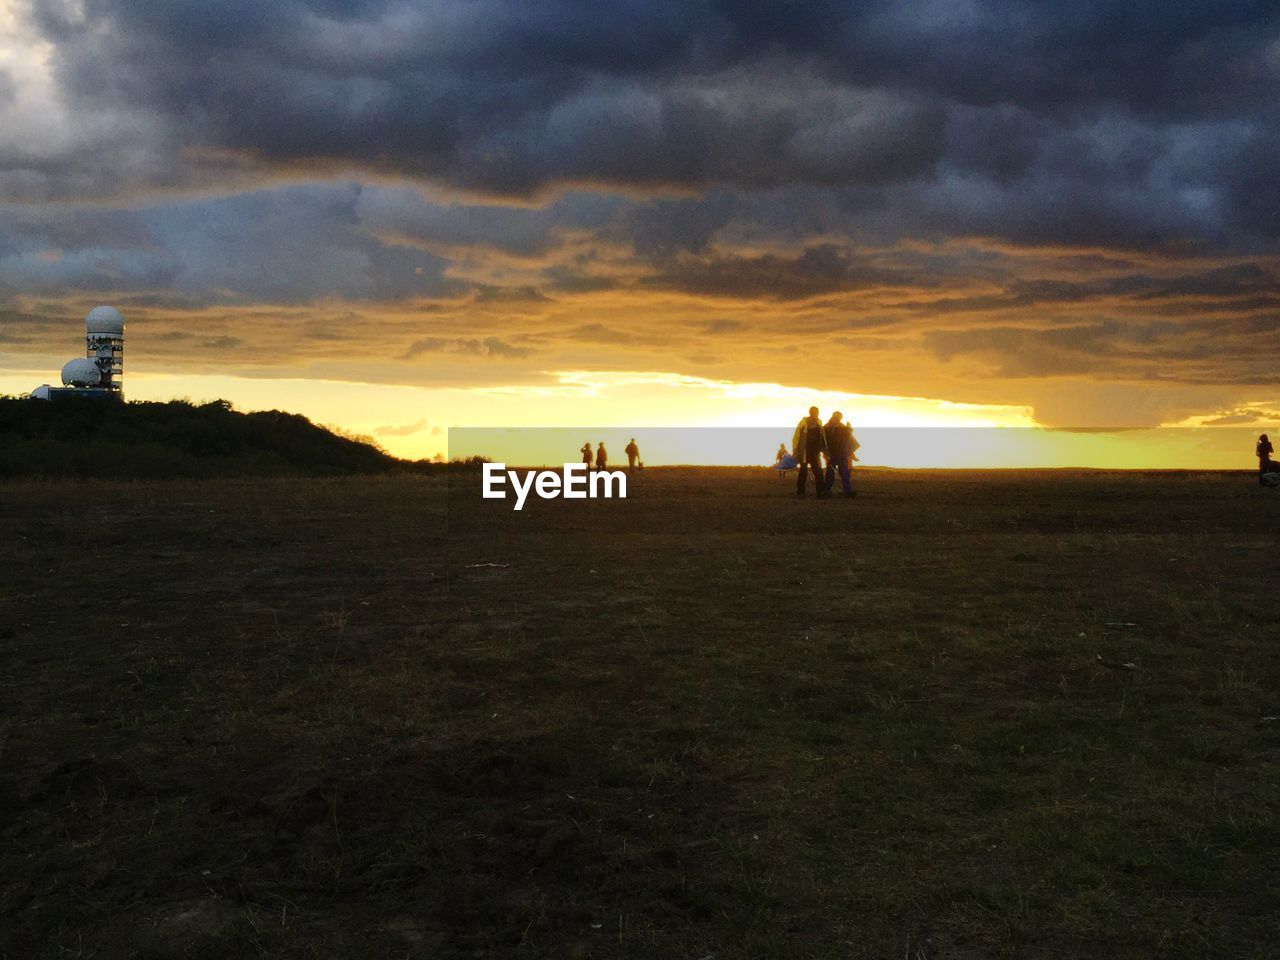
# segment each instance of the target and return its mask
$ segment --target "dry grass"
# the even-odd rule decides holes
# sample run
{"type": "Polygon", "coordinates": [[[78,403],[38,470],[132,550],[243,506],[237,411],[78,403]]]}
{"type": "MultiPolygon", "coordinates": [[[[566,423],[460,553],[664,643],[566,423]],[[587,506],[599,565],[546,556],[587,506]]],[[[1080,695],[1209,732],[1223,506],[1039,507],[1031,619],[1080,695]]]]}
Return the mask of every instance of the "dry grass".
{"type": "Polygon", "coordinates": [[[1241,475],[867,473],[858,501],[796,502],[772,476],[732,470],[646,471],[626,503],[537,504],[523,515],[475,508],[472,476],[449,499],[442,479],[0,486],[4,594],[0,595],[0,806],[0,954],[9,957],[884,957],[1275,956],[1280,775],[1275,534],[1280,498],[1241,475]]]}

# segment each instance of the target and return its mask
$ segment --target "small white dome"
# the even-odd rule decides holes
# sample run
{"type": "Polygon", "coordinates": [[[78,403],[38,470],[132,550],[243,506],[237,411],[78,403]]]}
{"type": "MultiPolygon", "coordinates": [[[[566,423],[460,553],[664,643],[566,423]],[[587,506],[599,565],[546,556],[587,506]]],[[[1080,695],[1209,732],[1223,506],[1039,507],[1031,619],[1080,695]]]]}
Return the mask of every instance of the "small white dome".
{"type": "Polygon", "coordinates": [[[84,358],[77,358],[67,362],[62,369],[62,383],[67,386],[88,387],[97,387],[101,381],[101,372],[94,361],[84,358]]]}
{"type": "Polygon", "coordinates": [[[125,323],[122,314],[114,307],[104,305],[93,308],[86,317],[86,330],[88,334],[123,334],[125,323]]]}

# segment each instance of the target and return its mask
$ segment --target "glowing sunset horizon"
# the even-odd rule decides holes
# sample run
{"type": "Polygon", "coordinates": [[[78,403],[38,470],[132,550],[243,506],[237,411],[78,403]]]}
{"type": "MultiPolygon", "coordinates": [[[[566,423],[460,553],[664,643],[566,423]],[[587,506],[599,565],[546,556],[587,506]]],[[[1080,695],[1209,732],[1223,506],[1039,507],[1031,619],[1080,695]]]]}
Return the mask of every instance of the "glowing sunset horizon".
{"type": "MultiPolygon", "coordinates": [[[[400,457],[436,456],[449,426],[694,426],[792,424],[810,404],[845,408],[858,425],[1132,428],[1232,425],[1264,431],[1280,425],[1280,240],[1272,162],[1279,142],[1271,97],[1280,64],[1259,9],[1186,10],[1128,18],[1107,7],[1066,15],[1042,3],[789,8],[785,28],[748,4],[545,9],[480,0],[470,17],[436,4],[296,5],[94,3],[0,0],[0,390],[21,395],[54,377],[87,309],[109,302],[129,319],[129,398],[225,398],[244,410],[282,408],[375,440],[400,457]],[[1098,59],[1098,37],[1108,37],[1126,56],[1098,59]],[[1197,66],[1211,49],[1230,75],[1197,66]],[[1007,24],[1024,27],[1008,47],[1007,24]]],[[[1123,457],[1058,442],[1033,446],[1049,466],[1073,457],[1143,466],[1166,462],[1167,445],[1136,431],[1123,457]]],[[[1215,444],[1180,447],[1171,466],[1249,468],[1249,449],[1230,455],[1215,444]]]]}
{"type": "MultiPolygon", "coordinates": [[[[733,466],[766,464],[779,443],[789,445],[793,427],[810,405],[818,405],[824,418],[837,409],[853,424],[863,446],[859,460],[867,467],[922,468],[965,468],[1246,469],[1255,425],[1214,425],[1198,420],[1152,428],[1091,426],[1049,428],[1035,422],[1029,408],[960,404],[917,397],[869,396],[764,383],[729,383],[655,372],[564,371],[553,385],[458,389],[300,379],[289,380],[143,374],[129,377],[132,400],[228,400],[243,411],[279,409],[302,414],[322,425],[366,438],[394,456],[409,460],[481,455],[523,465],[560,465],[584,439],[605,443],[619,455],[630,437],[639,434],[650,465],[689,464],[733,466]],[[437,411],[437,416],[387,423],[419,410],[437,411]],[[599,418],[591,423],[577,418],[587,412],[599,418]]],[[[20,393],[35,370],[0,376],[0,392],[20,393]]]]}

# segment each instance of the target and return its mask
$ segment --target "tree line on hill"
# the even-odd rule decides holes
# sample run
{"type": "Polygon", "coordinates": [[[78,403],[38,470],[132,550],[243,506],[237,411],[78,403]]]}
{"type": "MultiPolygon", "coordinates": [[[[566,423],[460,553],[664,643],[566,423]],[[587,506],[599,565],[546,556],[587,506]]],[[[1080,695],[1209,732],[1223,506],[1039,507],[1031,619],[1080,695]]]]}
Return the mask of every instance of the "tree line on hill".
{"type": "Polygon", "coordinates": [[[0,398],[0,477],[81,477],[126,479],[193,478],[244,476],[334,476],[444,470],[447,464],[401,460],[390,455],[367,439],[341,435],[300,415],[276,411],[241,413],[222,400],[199,404],[183,400],[164,402],[120,402],[73,398],[49,402],[17,398],[0,398]]]}

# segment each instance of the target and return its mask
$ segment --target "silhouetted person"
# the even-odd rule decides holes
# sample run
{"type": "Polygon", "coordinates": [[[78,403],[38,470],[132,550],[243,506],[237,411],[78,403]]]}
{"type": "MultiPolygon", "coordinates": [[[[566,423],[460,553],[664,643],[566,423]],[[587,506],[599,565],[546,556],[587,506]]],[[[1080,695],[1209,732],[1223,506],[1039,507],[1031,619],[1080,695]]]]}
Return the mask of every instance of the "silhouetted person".
{"type": "Polygon", "coordinates": [[[586,467],[587,471],[590,472],[593,462],[593,451],[591,443],[587,442],[581,449],[582,461],[586,467]]]}
{"type": "Polygon", "coordinates": [[[808,416],[800,421],[794,433],[792,446],[793,454],[798,462],[797,496],[806,496],[806,485],[808,473],[812,470],[816,494],[820,497],[829,495],[824,483],[821,462],[822,455],[828,452],[818,407],[810,407],[808,416]]]}
{"type": "Polygon", "coordinates": [[[628,470],[634,470],[639,459],[639,449],[634,436],[624,450],[628,459],[628,470]]]}
{"type": "Polygon", "coordinates": [[[779,472],[779,476],[784,479],[791,469],[795,469],[799,465],[797,458],[791,455],[784,444],[780,444],[775,463],[773,469],[779,472]]]}
{"type": "Polygon", "coordinates": [[[599,443],[595,459],[595,464],[598,469],[602,470],[607,469],[608,456],[605,448],[604,441],[599,443]]]}
{"type": "Polygon", "coordinates": [[[1267,473],[1280,472],[1280,465],[1275,464],[1271,459],[1274,449],[1267,434],[1261,434],[1256,446],[1256,455],[1259,461],[1259,483],[1265,485],[1263,478],[1267,473]]]}
{"type": "Polygon", "coordinates": [[[825,484],[829,491],[833,486],[837,471],[841,479],[843,494],[846,498],[855,496],[851,483],[851,462],[854,456],[855,444],[851,427],[843,421],[842,413],[836,410],[823,428],[824,435],[828,451],[825,484]]]}

